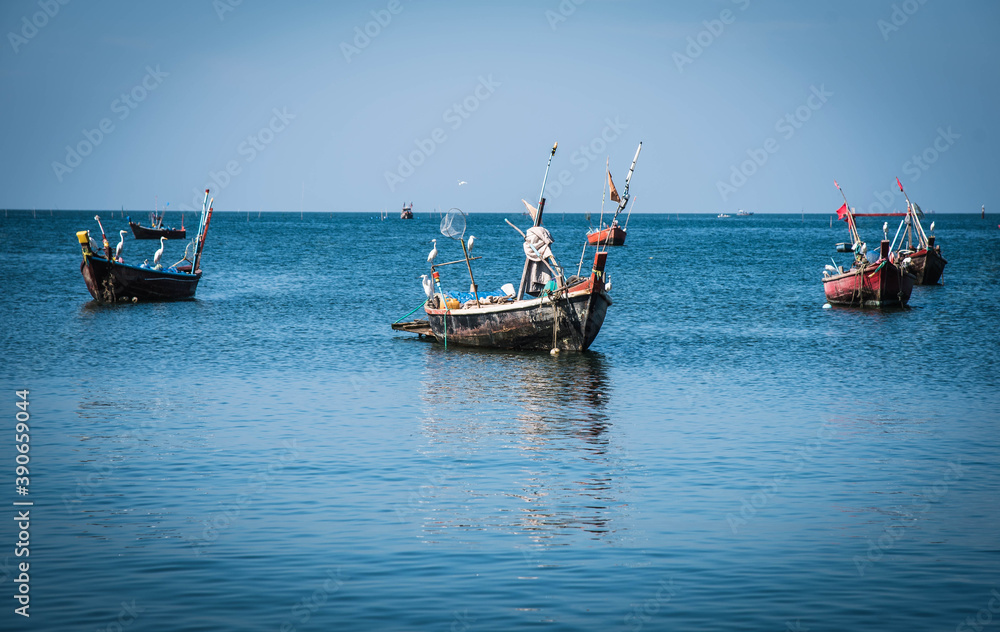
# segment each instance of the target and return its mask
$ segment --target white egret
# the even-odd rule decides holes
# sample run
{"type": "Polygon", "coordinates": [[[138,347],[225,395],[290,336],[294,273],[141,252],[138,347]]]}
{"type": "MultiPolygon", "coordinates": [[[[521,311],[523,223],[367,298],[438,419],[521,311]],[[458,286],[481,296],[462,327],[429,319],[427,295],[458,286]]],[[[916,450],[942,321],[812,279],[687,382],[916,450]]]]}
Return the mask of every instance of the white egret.
{"type": "Polygon", "coordinates": [[[888,222],[884,222],[883,225],[883,227],[884,239],[887,239],[888,222]]]}
{"type": "Polygon", "coordinates": [[[933,232],[935,227],[935,223],[933,220],[930,225],[930,231],[933,232]]]}
{"type": "Polygon", "coordinates": [[[115,258],[116,260],[120,259],[123,250],[125,238],[127,231],[123,230],[120,230],[120,242],[117,244],[115,252],[115,258]]]}
{"type": "Polygon", "coordinates": [[[470,253],[471,252],[475,240],[475,236],[471,236],[468,240],[467,249],[470,253]]]}
{"type": "Polygon", "coordinates": [[[833,266],[829,264],[826,264],[825,269],[825,270],[831,272],[829,273],[838,274],[839,270],[833,266]]]}
{"type": "Polygon", "coordinates": [[[425,293],[428,299],[433,295],[433,281],[425,274],[420,276],[422,284],[425,293]]]}
{"type": "Polygon", "coordinates": [[[433,247],[428,256],[427,261],[428,263],[432,263],[437,256],[438,252],[436,245],[436,239],[432,239],[433,247]]]}
{"type": "Polygon", "coordinates": [[[161,245],[159,249],[154,253],[153,260],[153,266],[157,268],[160,264],[160,261],[164,251],[164,242],[168,239],[165,237],[161,237],[160,240],[161,245]]]}

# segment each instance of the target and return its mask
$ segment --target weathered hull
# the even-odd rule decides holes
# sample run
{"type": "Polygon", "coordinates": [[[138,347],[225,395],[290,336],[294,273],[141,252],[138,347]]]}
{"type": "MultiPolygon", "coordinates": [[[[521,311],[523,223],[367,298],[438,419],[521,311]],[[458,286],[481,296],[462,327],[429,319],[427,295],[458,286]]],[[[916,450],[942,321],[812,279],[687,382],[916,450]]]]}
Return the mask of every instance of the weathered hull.
{"type": "Polygon", "coordinates": [[[590,245],[599,245],[620,246],[624,244],[627,233],[620,227],[614,226],[605,229],[588,233],[587,240],[590,245]]]}
{"type": "Polygon", "coordinates": [[[939,247],[917,251],[907,256],[912,260],[909,269],[916,277],[915,284],[920,285],[933,285],[938,283],[942,274],[947,261],[940,255],[939,247]]]}
{"type": "Polygon", "coordinates": [[[876,307],[905,306],[908,302],[915,279],[912,274],[901,272],[899,268],[887,261],[879,268],[877,264],[861,269],[854,268],[844,273],[823,278],[825,295],[828,302],[833,305],[876,307]]]}
{"type": "Polygon", "coordinates": [[[91,255],[84,257],[81,268],[89,293],[100,303],[111,303],[129,301],[135,299],[143,301],[161,301],[187,299],[194,296],[202,272],[194,274],[178,272],[174,273],[110,262],[105,258],[91,255]]]}
{"type": "Polygon", "coordinates": [[[138,240],[157,240],[164,236],[168,239],[184,239],[186,236],[186,229],[158,228],[145,227],[133,222],[129,222],[134,238],[138,240]]]}
{"type": "Polygon", "coordinates": [[[524,350],[550,350],[555,346],[562,350],[586,350],[596,338],[604,321],[607,309],[612,303],[600,280],[592,278],[582,285],[576,287],[566,296],[554,299],[548,297],[471,309],[449,310],[425,308],[431,330],[438,341],[459,345],[524,350]]]}

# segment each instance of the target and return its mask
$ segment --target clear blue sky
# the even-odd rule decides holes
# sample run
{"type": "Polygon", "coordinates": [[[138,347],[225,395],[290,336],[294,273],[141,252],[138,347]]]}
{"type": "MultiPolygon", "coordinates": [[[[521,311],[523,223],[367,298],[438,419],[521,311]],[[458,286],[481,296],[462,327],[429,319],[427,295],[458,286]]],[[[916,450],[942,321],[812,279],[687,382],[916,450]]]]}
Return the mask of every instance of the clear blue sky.
{"type": "Polygon", "coordinates": [[[549,180],[568,183],[548,190],[553,213],[598,210],[607,155],[619,190],[638,141],[644,143],[632,188],[639,212],[799,211],[832,212],[840,203],[835,177],[860,212],[879,200],[901,209],[893,184],[897,176],[926,211],[965,212],[1000,209],[996,188],[1000,78],[1000,3],[991,0],[689,1],[533,0],[500,2],[388,0],[340,3],[209,0],[163,2],[6,0],[0,6],[0,116],[4,151],[0,155],[0,208],[149,209],[156,195],[173,208],[194,206],[198,191],[210,186],[219,210],[396,211],[408,199],[418,211],[457,206],[469,211],[520,211],[520,199],[536,200],[550,144],[560,142],[549,180]]]}

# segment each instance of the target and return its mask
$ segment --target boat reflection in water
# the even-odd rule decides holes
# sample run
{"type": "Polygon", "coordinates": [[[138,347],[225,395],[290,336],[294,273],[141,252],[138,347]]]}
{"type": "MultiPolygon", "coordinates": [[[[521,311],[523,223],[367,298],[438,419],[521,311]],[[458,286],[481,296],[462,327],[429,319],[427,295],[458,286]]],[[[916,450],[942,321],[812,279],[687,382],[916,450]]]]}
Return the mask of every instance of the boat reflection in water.
{"type": "Polygon", "coordinates": [[[622,498],[627,456],[623,447],[613,438],[608,412],[612,390],[607,374],[608,362],[598,353],[565,354],[555,359],[547,355],[478,350],[444,349],[429,346],[422,384],[427,413],[421,426],[428,443],[424,455],[438,471],[421,495],[420,509],[426,538],[461,537],[461,530],[528,535],[530,540],[517,543],[520,548],[562,544],[573,536],[597,539],[611,538],[616,531],[615,518],[626,504],[622,498]]]}

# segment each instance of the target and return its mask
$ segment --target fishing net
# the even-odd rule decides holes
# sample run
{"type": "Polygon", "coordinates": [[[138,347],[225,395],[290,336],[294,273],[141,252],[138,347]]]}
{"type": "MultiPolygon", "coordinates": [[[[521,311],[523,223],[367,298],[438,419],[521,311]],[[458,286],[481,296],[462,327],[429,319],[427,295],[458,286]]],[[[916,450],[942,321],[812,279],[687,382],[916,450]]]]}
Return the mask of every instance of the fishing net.
{"type": "Polygon", "coordinates": [[[441,222],[440,227],[440,232],[447,237],[459,240],[463,240],[466,227],[466,217],[463,211],[454,207],[446,213],[441,222]]]}

